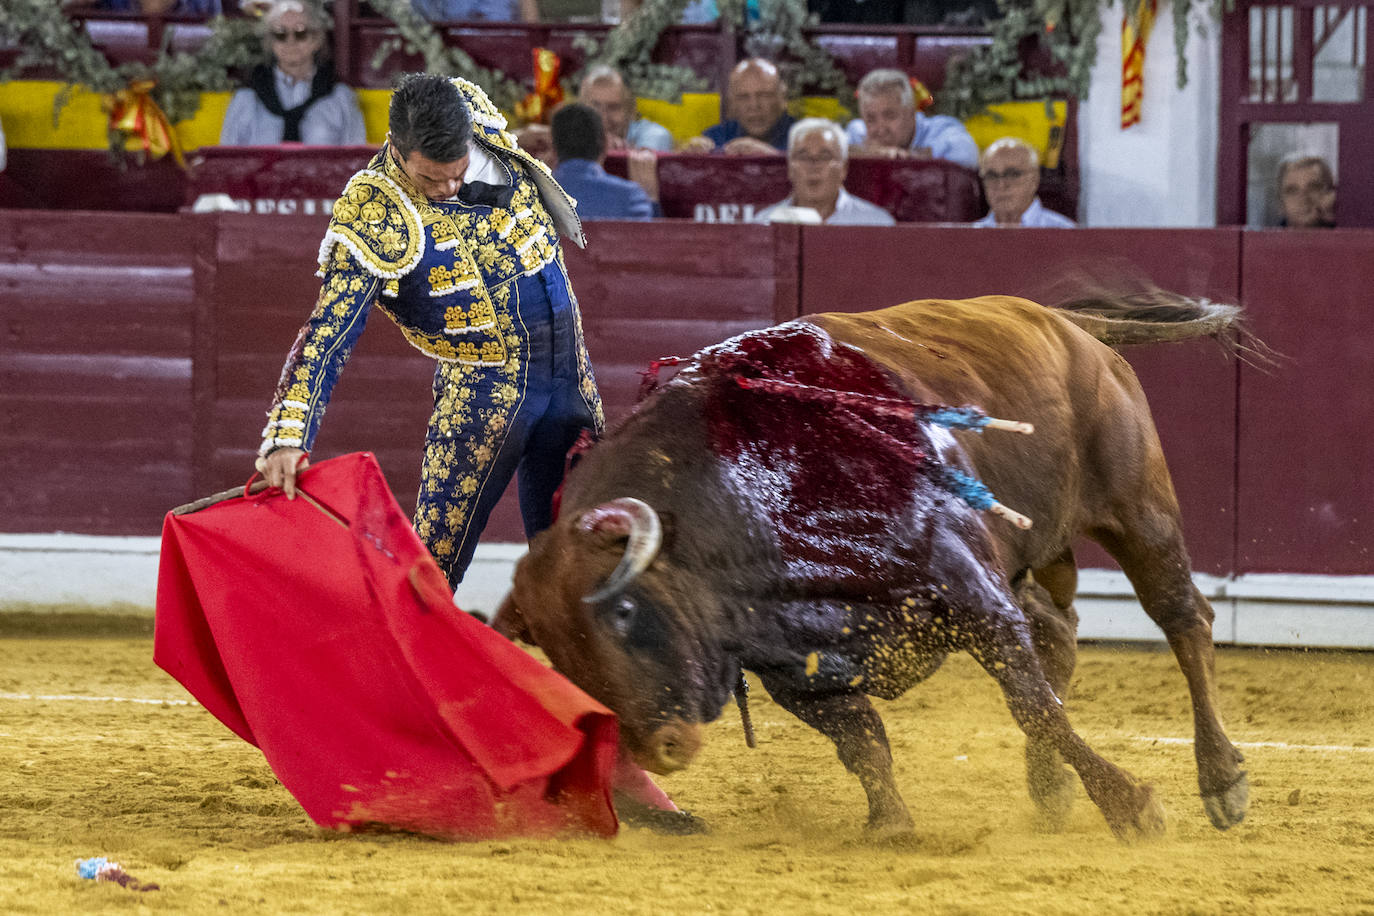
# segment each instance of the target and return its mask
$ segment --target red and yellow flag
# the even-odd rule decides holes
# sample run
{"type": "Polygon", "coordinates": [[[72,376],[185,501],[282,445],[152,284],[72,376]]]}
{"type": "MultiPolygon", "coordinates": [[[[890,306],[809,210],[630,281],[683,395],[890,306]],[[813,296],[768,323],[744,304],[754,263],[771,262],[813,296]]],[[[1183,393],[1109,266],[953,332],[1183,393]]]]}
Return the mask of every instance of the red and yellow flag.
{"type": "Polygon", "coordinates": [[[1154,22],[1157,9],[1157,0],[1126,0],[1126,9],[1122,24],[1122,90],[1121,127],[1125,129],[1140,122],[1143,96],[1143,71],[1146,45],[1154,22]]]}
{"type": "Polygon", "coordinates": [[[560,57],[554,52],[546,48],[533,48],[534,90],[515,105],[517,118],[526,123],[547,123],[552,111],[565,97],[559,81],[561,68],[560,57]]]}
{"type": "Polygon", "coordinates": [[[109,115],[109,129],[138,139],[143,150],[155,161],[170,152],[179,166],[186,167],[177,136],[165,114],[150,95],[156,83],[151,80],[135,80],[124,89],[105,97],[104,106],[109,115]]]}

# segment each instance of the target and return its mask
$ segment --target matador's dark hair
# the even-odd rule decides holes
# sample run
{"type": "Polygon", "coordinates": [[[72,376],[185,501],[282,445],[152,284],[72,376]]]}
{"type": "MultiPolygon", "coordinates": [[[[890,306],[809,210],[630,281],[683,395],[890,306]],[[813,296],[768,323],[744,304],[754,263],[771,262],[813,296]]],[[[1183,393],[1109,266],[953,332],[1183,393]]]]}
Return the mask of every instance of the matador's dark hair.
{"type": "Polygon", "coordinates": [[[559,107],[552,116],[551,125],[552,141],[558,160],[581,159],[597,161],[604,155],[606,146],[603,121],[599,113],[592,107],[578,102],[559,107]]]}
{"type": "Polygon", "coordinates": [[[466,103],[457,87],[446,77],[436,74],[417,73],[404,75],[392,95],[389,112],[390,142],[402,159],[414,151],[439,163],[455,162],[468,153],[472,134],[472,119],[466,103]]]}

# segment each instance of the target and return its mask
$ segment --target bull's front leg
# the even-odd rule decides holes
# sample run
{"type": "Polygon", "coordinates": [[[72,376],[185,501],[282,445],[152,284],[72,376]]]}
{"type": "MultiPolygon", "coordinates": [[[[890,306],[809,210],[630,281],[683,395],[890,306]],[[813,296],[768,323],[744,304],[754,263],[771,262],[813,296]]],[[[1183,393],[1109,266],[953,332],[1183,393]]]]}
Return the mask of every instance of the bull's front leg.
{"type": "Polygon", "coordinates": [[[866,827],[871,838],[882,840],[912,835],[914,826],[912,818],[895,785],[890,747],[882,721],[868,697],[857,691],[811,693],[796,689],[790,677],[760,673],[761,682],[776,702],[804,722],[822,733],[834,743],[841,763],[860,780],[868,799],[869,815],[866,827]]]}

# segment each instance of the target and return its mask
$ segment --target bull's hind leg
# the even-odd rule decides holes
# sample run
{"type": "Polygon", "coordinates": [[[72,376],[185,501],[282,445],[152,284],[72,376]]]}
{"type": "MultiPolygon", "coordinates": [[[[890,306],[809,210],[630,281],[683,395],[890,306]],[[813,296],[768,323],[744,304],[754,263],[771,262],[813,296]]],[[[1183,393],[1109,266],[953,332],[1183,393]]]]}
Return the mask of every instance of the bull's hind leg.
{"type": "Polygon", "coordinates": [[[1172,513],[1135,512],[1136,527],[1125,532],[1094,532],[1094,537],[1113,555],[1131,582],[1144,609],[1164,633],[1187,682],[1192,702],[1199,786],[1204,806],[1215,828],[1226,829],[1242,821],[1248,806],[1248,779],[1240,767],[1244,757],[1227,738],[1219,717],[1212,633],[1213,609],[1191,580],[1190,564],[1175,509],[1172,513]]]}
{"type": "MultiPolygon", "coordinates": [[[[1077,571],[1072,551],[1067,548],[1055,561],[1017,580],[1014,591],[1030,626],[1031,638],[1045,676],[1059,700],[1066,700],[1076,661],[1077,616],[1073,606],[1077,585],[1077,571]]],[[[1051,741],[1043,737],[1028,736],[1026,747],[1027,780],[1030,794],[1040,812],[1042,829],[1053,831],[1061,829],[1071,809],[1076,793],[1075,780],[1051,741]]]]}
{"type": "Polygon", "coordinates": [[[1164,813],[1150,786],[1138,782],[1130,774],[1098,755],[1074,732],[1063,707],[1046,678],[1033,647],[1026,626],[1010,606],[1002,612],[977,616],[977,625],[967,635],[967,649],[1000,685],[1014,718],[1032,744],[1042,743],[1056,751],[1078,774],[1091,800],[1098,806],[1114,834],[1123,839],[1158,835],[1164,831],[1164,813]]]}
{"type": "Polygon", "coordinates": [[[791,677],[773,676],[759,671],[761,682],[775,701],[794,715],[823,734],[835,744],[839,758],[848,770],[858,777],[866,793],[869,806],[867,829],[873,838],[883,840],[912,834],[914,826],[911,816],[895,785],[890,748],[882,721],[868,697],[858,692],[816,694],[797,690],[791,677]]]}

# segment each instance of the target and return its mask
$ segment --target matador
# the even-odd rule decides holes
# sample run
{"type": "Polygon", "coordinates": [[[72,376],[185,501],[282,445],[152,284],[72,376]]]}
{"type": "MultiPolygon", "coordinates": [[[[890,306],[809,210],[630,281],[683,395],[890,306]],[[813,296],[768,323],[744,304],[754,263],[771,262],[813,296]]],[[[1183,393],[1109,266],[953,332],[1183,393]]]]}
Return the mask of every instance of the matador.
{"type": "Polygon", "coordinates": [[[552,524],[552,496],[562,479],[566,454],[584,428],[599,433],[605,421],[582,332],[579,309],[564,267],[559,236],[585,244],[574,204],[542,163],[519,148],[503,117],[480,88],[465,80],[416,73],[401,82],[390,101],[388,141],[364,169],[353,176],[336,204],[318,257],[322,287],[315,307],[289,354],[264,429],[258,464],[270,484],[294,491],[296,469],[305,466],[333,387],[374,304],[394,321],[411,344],[438,362],[433,381],[434,405],[426,436],[415,528],[455,587],[462,579],[488,516],[518,469],[520,510],[528,537],[552,524]]]}

